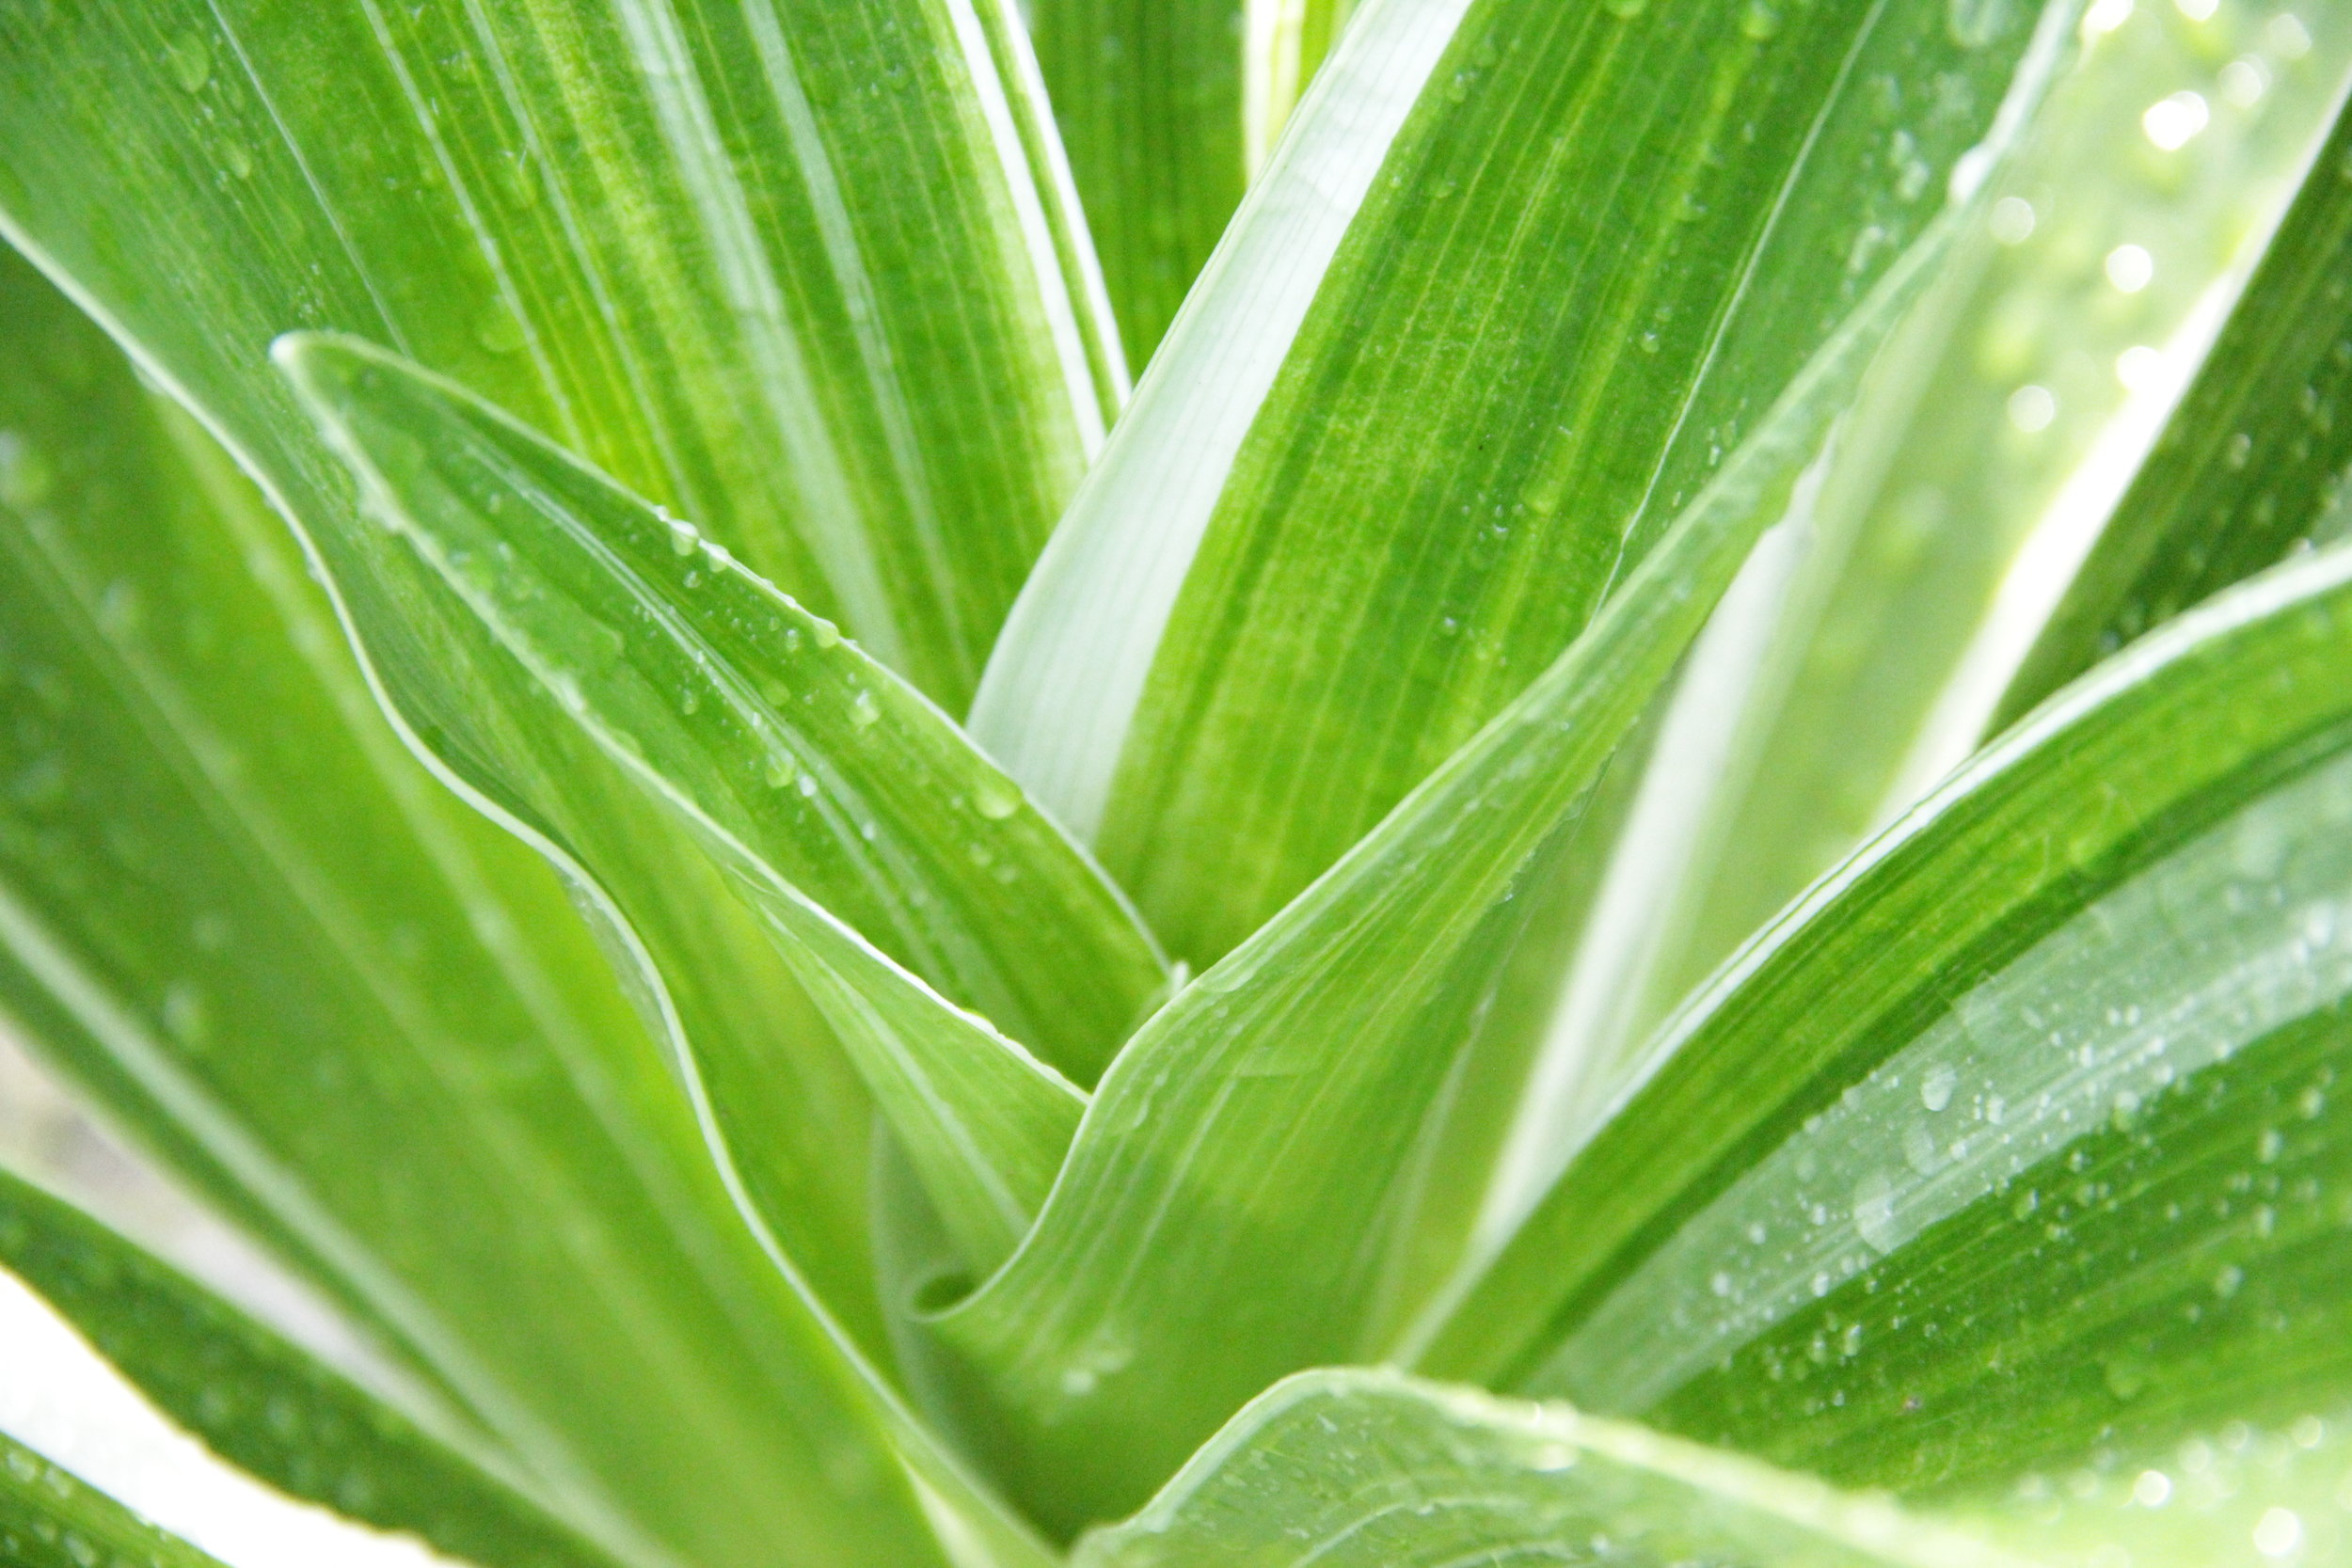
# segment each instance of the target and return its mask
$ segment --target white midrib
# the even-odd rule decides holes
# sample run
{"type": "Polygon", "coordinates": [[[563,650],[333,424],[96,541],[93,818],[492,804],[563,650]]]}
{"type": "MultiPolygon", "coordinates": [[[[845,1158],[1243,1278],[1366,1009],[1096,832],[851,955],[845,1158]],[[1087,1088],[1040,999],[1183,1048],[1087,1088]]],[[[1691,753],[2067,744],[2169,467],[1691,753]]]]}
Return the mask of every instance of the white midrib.
{"type": "Polygon", "coordinates": [[[1154,359],[1131,411],[1120,422],[1021,594],[985,672],[968,721],[972,734],[1033,797],[1084,842],[1095,837],[1128,730],[1177,598],[1240,451],[1342,242],[1407,116],[1471,0],[1372,0],[1321,73],[1263,182],[1253,189],[1154,359]]]}

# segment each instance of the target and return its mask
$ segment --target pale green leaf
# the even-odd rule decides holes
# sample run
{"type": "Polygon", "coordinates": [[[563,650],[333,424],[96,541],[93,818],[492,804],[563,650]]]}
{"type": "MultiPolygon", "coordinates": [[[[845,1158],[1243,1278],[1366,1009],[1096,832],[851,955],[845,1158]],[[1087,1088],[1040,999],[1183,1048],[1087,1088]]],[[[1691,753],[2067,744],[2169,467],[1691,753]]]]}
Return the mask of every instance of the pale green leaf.
{"type": "Polygon", "coordinates": [[[387,1529],[411,1531],[441,1551],[490,1568],[583,1568],[613,1561],[487,1467],[496,1455],[463,1453],[208,1290],[55,1196],[0,1171],[0,1265],[34,1288],[159,1408],[221,1456],[282,1491],[387,1529]]]}
{"type": "Polygon", "coordinates": [[[1155,1013],[1106,1072],[1039,1224],[1006,1268],[934,1323],[957,1368],[955,1418],[1037,1518],[1064,1530],[1135,1506],[1226,1418],[1268,1381],[1302,1367],[1378,1353],[1371,1336],[1397,1314],[1387,1287],[1414,1181],[1470,1025],[1513,946],[1515,884],[1575,808],[1761,528],[1781,510],[1874,345],[1939,247],[1925,242],[1716,476],[1595,624],[1548,673],[1290,909],[1155,1013]]]}
{"type": "MultiPolygon", "coordinates": [[[[503,1449],[542,1503],[628,1561],[720,1563],[856,1557],[919,1563],[931,1548],[862,1392],[734,1213],[660,1056],[546,868],[445,793],[386,729],[289,534],[210,442],[151,404],[103,336],[13,256],[0,255],[0,429],[8,433],[0,509],[0,999],[12,1027],[146,1146],[355,1318],[435,1405],[406,1414],[503,1449]]],[[[816,1162],[791,1175],[844,1300],[866,1289],[862,1171],[816,1162]]],[[[818,1149],[857,1150],[870,1113],[846,1069],[825,1127],[818,1149]]]]}
{"type": "Polygon", "coordinates": [[[1011,597],[1099,440],[1123,378],[1112,328],[1084,285],[1084,236],[1067,207],[1025,40],[1002,0],[752,0],[723,6],[656,0],[537,0],[513,5],[131,2],[99,7],[14,4],[0,18],[0,225],[101,311],[307,526],[342,506],[348,486],[264,360],[270,340],[294,328],[351,330],[458,378],[700,525],[945,702],[962,703],[1011,597]]]}
{"type": "Polygon", "coordinates": [[[1073,1559],[1076,1568],[1174,1568],[1212,1562],[1235,1568],[1444,1568],[1520,1561],[1632,1568],[1680,1568],[1706,1561],[1773,1568],[2018,1568],[2021,1560],[1950,1525],[1905,1513],[1881,1498],[1842,1495],[1816,1481],[1629,1425],[1376,1370],[1337,1370],[1303,1372],[1272,1387],[1234,1418],[1136,1517],[1085,1538],[1073,1559]]]}
{"type": "Polygon", "coordinates": [[[2341,534],[2352,521],[2352,498],[2344,494],[2344,470],[2352,459],[2352,421],[2343,406],[2352,384],[2352,285],[2343,263],[2352,245],[2352,113],[2345,113],[2319,150],[2302,188],[2190,388],[2003,698],[1994,726],[2010,721],[2102,657],[2213,593],[2290,553],[2341,534]]]}
{"type": "Polygon", "coordinates": [[[1211,252],[1344,19],[1348,0],[1032,0],[1029,24],[1039,60],[1132,364],[1145,364],[1211,252]]]}
{"type": "Polygon", "coordinates": [[[1205,964],[1280,907],[1550,662],[1957,188],[1972,189],[2060,53],[2072,8],[1899,0],[1883,5],[1561,5],[1520,0],[1375,0],[1358,14],[1020,601],[973,710],[975,733],[1099,851],[1177,956],[1205,964]]]}
{"type": "MultiPolygon", "coordinates": [[[[977,1269],[1001,1261],[1035,1215],[1085,1101],[1066,1080],[955,1004],[980,1007],[1090,1080],[1164,978],[1147,940],[1093,868],[919,695],[710,544],[469,396],[361,344],[310,337],[281,344],[279,357],[361,481],[372,508],[416,553],[383,597],[405,610],[430,594],[478,618],[498,649],[416,677],[443,683],[438,719],[420,721],[445,761],[549,835],[628,910],[660,906],[665,864],[639,854],[597,814],[613,790],[640,789],[680,825],[757,907],[785,960],[834,1026],[977,1269]],[[623,782],[608,787],[547,763],[583,731],[623,782]],[[467,712],[466,697],[503,710],[503,722],[467,712]]],[[[681,1047],[754,1098],[721,1110],[746,1128],[794,1117],[790,1100],[757,1093],[738,1062],[775,1048],[755,1037],[699,1037],[688,1027],[681,1047]]]]}
{"type": "Polygon", "coordinates": [[[2204,1563],[2295,1531],[2337,1540],[2342,1456],[2324,1443],[2352,1410],[2342,1278],[2352,1262],[2344,1173],[2352,1135],[2334,1085],[2345,1053],[2351,910],[2352,554],[2338,548],[2245,583],[2155,633],[2054,699],[1813,892],[1718,976],[1652,1045],[1652,1067],[1419,1359],[1430,1370],[1565,1396],[1828,1476],[2021,1520],[2072,1519],[2054,1542],[2133,1541],[2134,1561],[2204,1563]]]}
{"type": "Polygon", "coordinates": [[[0,1433],[0,1557],[13,1568],[89,1568],[98,1563],[137,1564],[141,1568],[222,1568],[214,1558],[145,1520],[40,1454],[0,1433]]]}

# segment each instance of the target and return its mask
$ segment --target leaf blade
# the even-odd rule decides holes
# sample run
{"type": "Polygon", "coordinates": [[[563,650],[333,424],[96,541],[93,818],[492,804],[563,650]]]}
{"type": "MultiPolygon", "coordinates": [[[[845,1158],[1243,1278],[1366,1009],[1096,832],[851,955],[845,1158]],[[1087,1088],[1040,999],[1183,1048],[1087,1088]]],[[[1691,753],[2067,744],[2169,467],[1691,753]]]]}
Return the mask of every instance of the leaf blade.
{"type": "Polygon", "coordinates": [[[411,1530],[444,1552],[485,1564],[609,1564],[613,1560],[483,1465],[483,1456],[466,1455],[223,1300],[61,1200],[0,1170],[0,1264],[31,1286],[165,1412],[226,1459],[283,1491],[386,1529],[411,1530]]]}
{"type": "Polygon", "coordinates": [[[1817,1481],[1558,1406],[1531,1406],[1379,1370],[1338,1370],[1297,1373],[1251,1402],[1138,1516],[1087,1538],[1073,1560],[1082,1568],[1126,1568],[1209,1560],[1263,1567],[1329,1562],[1336,1568],[1433,1568],[1470,1558],[1623,1561],[1644,1568],[1697,1560],[1881,1568],[2012,1564],[2020,1560],[1947,1524],[1901,1513],[1879,1500],[1838,1495],[1817,1481]]]}

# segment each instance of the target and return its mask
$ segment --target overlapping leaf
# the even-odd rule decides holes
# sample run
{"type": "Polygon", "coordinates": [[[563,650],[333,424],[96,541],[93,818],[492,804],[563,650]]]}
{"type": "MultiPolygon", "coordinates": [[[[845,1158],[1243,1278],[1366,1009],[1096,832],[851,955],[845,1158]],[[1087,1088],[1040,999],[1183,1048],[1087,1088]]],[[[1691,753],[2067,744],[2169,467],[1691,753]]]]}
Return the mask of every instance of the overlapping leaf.
{"type": "Polygon", "coordinates": [[[96,1563],[135,1563],[144,1568],[221,1568],[214,1558],[141,1518],[69,1472],[6,1436],[0,1434],[0,1552],[14,1568],[89,1568],[96,1563]]]}
{"type": "Polygon", "coordinates": [[[2255,579],[2172,624],[2055,699],[1808,897],[1722,974],[1656,1043],[1655,1070],[1574,1160],[1548,1200],[1420,1359],[1424,1367],[1572,1397],[1853,1483],[2057,1518],[2056,1541],[2137,1540],[2153,1560],[2192,1562],[2334,1536],[2327,1436],[2352,1402],[2344,1295],[2346,1134],[2334,1085],[2345,1062],[2352,705],[2341,674],[2352,651],[2352,555],[2337,549],[2255,579]]]}
{"type": "Polygon", "coordinates": [[[1378,1354],[1371,1336],[1396,1312],[1391,1274],[1423,1146],[1519,924],[1515,886],[1579,802],[1759,531],[1782,508],[1880,337],[1937,250],[1924,243],[1704,492],[1599,620],[1536,684],[1287,911],[1156,1012],[1106,1072],[1039,1225],[1005,1269],[934,1323],[956,1370],[953,1418],[1038,1517],[1062,1530],[1134,1507],[1233,1410],[1272,1379],[1304,1366],[1378,1354]]]}
{"type": "Polygon", "coordinates": [[[1060,182],[1024,38],[1001,0],[535,1],[518,6],[267,3],[231,8],[138,0],[103,7],[12,5],[0,25],[0,224],[95,305],[306,523],[344,504],[348,486],[263,360],[273,337],[301,327],[356,331],[461,379],[702,526],[944,701],[962,702],[1001,617],[1096,443],[1124,379],[1107,317],[1088,295],[1086,243],[1060,182]]]}
{"type": "Polygon", "coordinates": [[[230,1304],[56,1197],[0,1172],[0,1264],[36,1290],[160,1408],[223,1457],[287,1493],[388,1529],[410,1531],[448,1554],[493,1568],[588,1568],[613,1560],[490,1472],[376,1398],[230,1304]]]}
{"type": "MultiPolygon", "coordinates": [[[[14,1027],[135,1136],[347,1310],[413,1378],[423,1424],[503,1449],[538,1501],[627,1560],[827,1561],[843,1552],[920,1563],[930,1538],[858,1387],[735,1215],[658,1054],[546,868],[456,802],[409,759],[381,720],[286,531],[202,436],[159,414],[103,337],[14,257],[0,257],[2,376],[0,665],[0,991],[14,1027]]],[[[790,1175],[846,1314],[866,1291],[863,1172],[815,1160],[790,1175]]],[[[871,1113],[848,1072],[809,1085],[812,1115],[834,1118],[811,1148],[856,1148],[871,1113]]]]}
{"type": "Polygon", "coordinates": [[[2005,696],[1996,724],[2013,720],[2103,656],[2219,589],[2284,557],[2292,548],[2334,538],[2352,518],[2343,485],[2352,452],[2352,425],[2341,407],[2352,383],[2352,285],[2343,263],[2352,242],[2352,114],[2345,114],[2319,150],[2310,175],[2196,379],[2005,696]]]}
{"type": "Polygon", "coordinates": [[[1697,1562],[1736,1562],[1758,1568],[2016,1568],[2021,1560],[1951,1526],[1903,1513],[1882,1499],[1841,1496],[1819,1482],[1644,1430],[1377,1370],[1304,1372],[1272,1388],[1235,1417],[1136,1518],[1086,1538],[1073,1559],[1080,1568],[1156,1568],[1214,1562],[1235,1568],[1445,1568],[1466,1562],[1534,1561],[1664,1568],[1697,1562]]]}
{"type": "MultiPolygon", "coordinates": [[[[482,404],[362,344],[302,338],[278,355],[415,562],[386,562],[381,595],[415,619],[478,617],[482,633],[454,646],[455,660],[413,677],[442,689],[418,725],[446,762],[602,881],[667,975],[712,990],[730,977],[664,926],[675,871],[628,835],[642,812],[608,820],[607,802],[636,788],[742,888],[865,1076],[976,1269],[1000,1261],[1033,1218],[1085,1101],[1068,1082],[959,1006],[978,1006],[1089,1081],[1164,979],[1149,941],[1093,868],[921,697],[716,547],[482,404]],[[577,736],[590,738],[612,780],[581,761],[577,736]]],[[[698,1032],[685,1018],[678,1042],[707,1076],[735,1144],[770,1145],[769,1125],[800,1114],[756,1067],[784,1048],[759,1031],[698,1032]]]]}
{"type": "Polygon", "coordinates": [[[1512,0],[1377,0],[1355,16],[1301,117],[1030,583],[993,658],[973,720],[978,737],[1099,849],[1179,958],[1211,961],[1292,896],[1549,663],[1959,184],[1972,185],[2019,67],[2037,83],[2056,52],[2065,8],[1788,4],[1560,6],[1512,0]]]}
{"type": "Polygon", "coordinates": [[[1286,0],[1255,5],[1237,0],[1039,0],[1028,8],[1040,62],[1132,364],[1141,367],[1155,348],[1309,79],[1327,51],[1345,14],[1345,0],[1286,0]]]}

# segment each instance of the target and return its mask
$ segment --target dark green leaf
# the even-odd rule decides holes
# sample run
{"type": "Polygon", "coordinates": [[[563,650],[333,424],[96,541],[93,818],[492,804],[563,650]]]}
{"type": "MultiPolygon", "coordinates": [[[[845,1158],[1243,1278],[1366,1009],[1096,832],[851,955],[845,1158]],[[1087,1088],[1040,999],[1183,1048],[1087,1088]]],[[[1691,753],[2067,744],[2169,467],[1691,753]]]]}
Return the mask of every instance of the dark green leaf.
{"type": "Polygon", "coordinates": [[[221,1568],[215,1559],[141,1518],[62,1468],[6,1436],[0,1434],[0,1559],[13,1568],[91,1568],[100,1563],[139,1568],[221,1568]]]}
{"type": "Polygon", "coordinates": [[[466,1455],[212,1292],[55,1196],[0,1172],[0,1264],[33,1287],[164,1412],[226,1459],[283,1491],[388,1529],[411,1531],[442,1551],[490,1568],[599,1568],[613,1561],[484,1465],[492,1455],[466,1455]]]}

